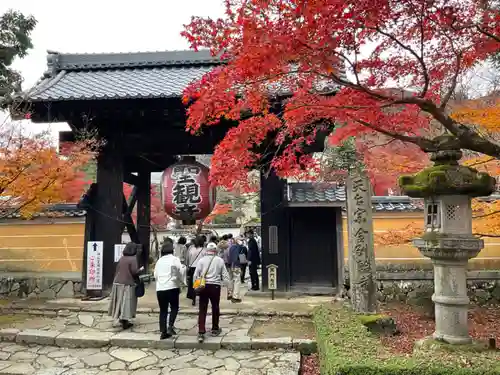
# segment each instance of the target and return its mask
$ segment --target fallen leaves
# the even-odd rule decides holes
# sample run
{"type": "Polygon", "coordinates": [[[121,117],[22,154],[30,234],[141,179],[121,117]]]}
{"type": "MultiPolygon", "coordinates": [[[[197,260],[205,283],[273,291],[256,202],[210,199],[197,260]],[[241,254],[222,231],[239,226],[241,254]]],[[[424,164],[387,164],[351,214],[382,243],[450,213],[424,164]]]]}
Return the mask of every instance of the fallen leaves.
{"type": "Polygon", "coordinates": [[[301,364],[301,370],[300,374],[303,375],[320,375],[320,370],[319,359],[317,354],[313,354],[315,355],[303,356],[302,355],[301,364]]]}
{"type": "MultiPolygon", "coordinates": [[[[390,349],[391,353],[408,354],[412,353],[415,341],[431,335],[434,331],[434,319],[427,316],[417,308],[411,305],[399,304],[392,304],[383,307],[382,312],[390,316],[395,319],[400,335],[383,337],[381,339],[384,346],[390,349]]],[[[487,340],[493,337],[500,341],[500,310],[497,305],[490,307],[474,307],[469,310],[469,332],[472,337],[477,340],[487,340]]]]}

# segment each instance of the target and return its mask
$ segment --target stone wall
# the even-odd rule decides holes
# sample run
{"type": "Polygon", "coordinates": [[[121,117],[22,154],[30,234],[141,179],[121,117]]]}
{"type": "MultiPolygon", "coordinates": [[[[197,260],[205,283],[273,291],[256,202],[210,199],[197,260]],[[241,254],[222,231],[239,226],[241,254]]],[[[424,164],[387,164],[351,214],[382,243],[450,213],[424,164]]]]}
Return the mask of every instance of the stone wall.
{"type": "MultiPolygon", "coordinates": [[[[392,271],[386,266],[383,271],[378,268],[377,277],[377,293],[379,302],[386,302],[399,301],[417,304],[419,305],[432,303],[430,299],[433,293],[434,284],[433,281],[433,272],[430,270],[424,270],[408,269],[400,270],[395,265],[392,271]]],[[[468,293],[471,303],[479,305],[492,304],[500,304],[500,271],[468,271],[468,293]]],[[[349,286],[348,273],[346,273],[345,283],[347,291],[343,297],[349,297],[348,286],[349,286]]]]}
{"type": "Polygon", "coordinates": [[[0,298],[7,298],[11,299],[16,298],[35,298],[44,299],[67,298],[73,298],[79,295],[81,291],[81,279],[72,275],[54,275],[50,273],[45,274],[29,273],[16,273],[0,273],[0,298]]]}

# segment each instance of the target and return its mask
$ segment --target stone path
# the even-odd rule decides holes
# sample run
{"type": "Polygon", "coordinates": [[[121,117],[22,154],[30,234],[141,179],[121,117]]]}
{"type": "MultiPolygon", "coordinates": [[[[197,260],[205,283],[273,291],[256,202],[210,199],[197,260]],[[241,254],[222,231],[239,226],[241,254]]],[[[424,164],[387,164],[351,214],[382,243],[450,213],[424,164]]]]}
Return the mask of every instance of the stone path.
{"type": "MultiPolygon", "coordinates": [[[[107,332],[114,333],[122,331],[121,325],[106,314],[85,312],[72,312],[65,310],[60,310],[55,317],[51,314],[33,316],[19,315],[19,320],[8,324],[10,328],[25,329],[52,330],[62,332],[107,332]]],[[[223,330],[223,334],[236,334],[251,335],[252,328],[261,327],[260,331],[267,330],[266,337],[272,337],[273,333],[278,336],[289,336],[299,338],[310,338],[314,333],[310,319],[306,318],[266,317],[256,317],[248,316],[228,315],[220,317],[220,326],[223,330]]],[[[138,314],[133,321],[134,326],[126,332],[146,334],[159,334],[158,313],[151,313],[147,314],[138,314]]],[[[197,316],[180,314],[177,319],[175,325],[178,335],[196,336],[198,332],[197,323],[197,316]]],[[[210,329],[211,318],[210,313],[207,317],[207,325],[210,329]]]]}
{"type": "MultiPolygon", "coordinates": [[[[0,326],[0,340],[27,344],[52,345],[62,347],[96,348],[110,345],[131,348],[182,349],[195,349],[216,350],[221,349],[242,350],[261,349],[265,350],[278,349],[294,349],[311,352],[315,348],[314,329],[310,320],[272,317],[262,318],[235,316],[224,316],[219,320],[222,333],[219,337],[208,336],[203,344],[197,343],[197,318],[192,315],[180,315],[176,323],[177,336],[166,340],[159,340],[158,314],[154,313],[138,315],[131,329],[123,331],[119,323],[104,314],[63,311],[58,311],[56,317],[18,315],[19,320],[0,326]]],[[[210,328],[211,316],[207,316],[208,329],[210,328]]]]}
{"type": "Polygon", "coordinates": [[[0,375],[8,375],[105,375],[109,374],[120,375],[136,374],[141,375],[298,375],[300,366],[300,353],[282,350],[266,351],[233,351],[223,350],[213,351],[186,349],[175,350],[129,349],[109,346],[101,348],[81,349],[59,348],[58,347],[33,345],[23,346],[13,343],[0,342],[0,375]]]}

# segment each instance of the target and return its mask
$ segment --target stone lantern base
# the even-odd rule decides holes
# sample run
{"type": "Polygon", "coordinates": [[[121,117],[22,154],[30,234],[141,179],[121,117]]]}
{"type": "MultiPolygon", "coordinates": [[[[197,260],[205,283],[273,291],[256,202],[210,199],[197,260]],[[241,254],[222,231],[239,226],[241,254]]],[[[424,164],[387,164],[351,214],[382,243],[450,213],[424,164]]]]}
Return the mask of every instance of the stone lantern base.
{"type": "Polygon", "coordinates": [[[427,232],[422,238],[414,240],[413,244],[420,250],[422,254],[432,260],[434,268],[434,292],[432,299],[435,304],[435,331],[432,338],[452,344],[470,344],[472,340],[468,332],[468,311],[469,299],[467,295],[467,264],[469,259],[476,257],[484,245],[484,241],[472,236],[445,236],[427,232]]]}

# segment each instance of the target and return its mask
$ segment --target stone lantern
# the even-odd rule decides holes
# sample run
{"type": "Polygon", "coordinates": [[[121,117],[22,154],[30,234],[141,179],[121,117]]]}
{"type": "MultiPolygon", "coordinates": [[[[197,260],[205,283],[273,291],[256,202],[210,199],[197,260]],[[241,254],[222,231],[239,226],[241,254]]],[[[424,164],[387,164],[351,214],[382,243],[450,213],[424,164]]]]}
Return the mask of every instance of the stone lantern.
{"type": "Polygon", "coordinates": [[[494,191],[496,182],[493,177],[469,167],[459,165],[458,162],[462,156],[460,149],[454,145],[452,136],[440,136],[442,142],[441,150],[430,154],[434,165],[412,176],[401,176],[399,184],[406,195],[416,198],[424,198],[425,208],[425,231],[423,236],[412,241],[422,254],[432,260],[434,271],[434,292],[432,299],[435,304],[435,330],[433,338],[452,344],[469,344],[472,340],[468,333],[467,319],[469,299],[467,295],[467,264],[469,259],[476,257],[484,245],[484,241],[472,235],[472,221],[471,198],[490,195],[494,191]]]}

